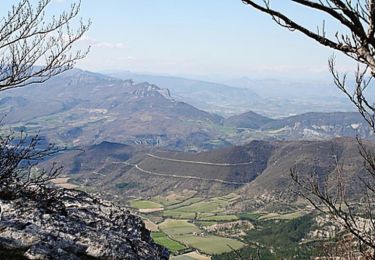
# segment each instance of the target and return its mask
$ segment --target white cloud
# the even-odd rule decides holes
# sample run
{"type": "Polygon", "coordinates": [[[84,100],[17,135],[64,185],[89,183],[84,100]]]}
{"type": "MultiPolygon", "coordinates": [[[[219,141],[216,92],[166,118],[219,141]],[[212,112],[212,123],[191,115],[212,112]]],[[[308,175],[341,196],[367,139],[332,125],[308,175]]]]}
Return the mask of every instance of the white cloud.
{"type": "Polygon", "coordinates": [[[92,44],[92,46],[102,48],[120,49],[126,48],[126,45],[125,44],[120,42],[116,43],[106,42],[96,42],[92,44]]]}
{"type": "Polygon", "coordinates": [[[121,42],[112,42],[100,41],[90,37],[84,36],[79,40],[92,46],[93,47],[101,48],[114,49],[123,49],[127,48],[127,45],[125,43],[121,42]]]}

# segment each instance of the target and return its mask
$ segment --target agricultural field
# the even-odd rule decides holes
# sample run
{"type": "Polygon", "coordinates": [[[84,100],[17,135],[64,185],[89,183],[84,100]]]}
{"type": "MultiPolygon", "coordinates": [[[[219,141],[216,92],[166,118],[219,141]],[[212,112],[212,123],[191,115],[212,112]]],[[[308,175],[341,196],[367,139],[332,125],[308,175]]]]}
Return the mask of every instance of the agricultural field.
{"type": "MultiPolygon", "coordinates": [[[[146,199],[136,199],[129,202],[131,207],[138,209],[142,216],[146,219],[155,242],[168,248],[172,254],[172,259],[182,260],[187,259],[209,259],[210,254],[215,258],[221,254],[227,260],[234,256],[233,250],[238,250],[247,254],[256,252],[253,247],[254,243],[266,246],[264,250],[264,256],[272,256],[267,248],[269,245],[268,241],[264,240],[263,235],[276,230],[286,235],[285,230],[279,230],[279,222],[286,223],[297,223],[302,226],[296,233],[291,229],[286,232],[293,234],[290,238],[290,242],[280,241],[280,247],[276,248],[281,256],[290,254],[283,251],[282,243],[287,243],[298,246],[297,242],[307,230],[311,222],[299,221],[308,212],[296,210],[284,213],[266,212],[230,212],[231,206],[241,198],[238,194],[229,194],[225,196],[209,198],[205,198],[186,192],[180,194],[170,193],[164,196],[157,196],[146,199]],[[157,213],[151,209],[158,209],[157,213]],[[146,212],[145,209],[151,210],[146,212]]],[[[278,240],[283,239],[277,235],[278,240]]]]}
{"type": "Polygon", "coordinates": [[[196,233],[200,233],[201,231],[197,226],[191,223],[190,223],[186,220],[179,220],[167,219],[167,220],[160,224],[159,225],[159,229],[168,235],[172,237],[180,235],[191,234],[196,233]]]}
{"type": "Polygon", "coordinates": [[[181,203],[177,204],[171,206],[166,208],[163,213],[163,216],[171,218],[184,219],[193,219],[219,221],[229,221],[238,219],[233,215],[229,215],[229,216],[225,214],[226,209],[229,205],[232,199],[232,198],[219,197],[206,200],[204,200],[201,198],[191,198],[181,203]]]}
{"type": "Polygon", "coordinates": [[[299,218],[307,214],[306,213],[305,211],[297,211],[295,212],[286,214],[270,213],[269,213],[265,215],[260,217],[259,219],[262,220],[290,220],[299,218]]]}
{"type": "Polygon", "coordinates": [[[188,206],[178,208],[178,211],[185,212],[190,212],[209,213],[218,213],[224,211],[226,206],[228,206],[228,201],[216,198],[205,201],[198,202],[188,206]]]}
{"type": "Polygon", "coordinates": [[[219,221],[217,222],[226,221],[234,221],[240,219],[235,215],[215,215],[213,216],[203,217],[199,218],[199,220],[208,221],[219,221]]]}
{"type": "Polygon", "coordinates": [[[168,206],[177,205],[181,203],[186,202],[196,194],[196,192],[187,190],[183,190],[180,194],[173,192],[168,193],[166,196],[156,196],[151,199],[151,200],[155,202],[163,205],[167,207],[168,206]]]}
{"type": "Polygon", "coordinates": [[[209,256],[204,255],[199,253],[200,252],[191,252],[181,255],[177,256],[173,256],[169,259],[174,260],[211,260],[211,257],[209,256]]]}
{"type": "Polygon", "coordinates": [[[188,206],[193,204],[204,200],[203,198],[195,197],[194,198],[190,198],[184,201],[183,201],[180,203],[166,207],[169,209],[176,209],[181,208],[185,206],[188,206]]]}
{"type": "Polygon", "coordinates": [[[137,200],[132,200],[129,202],[131,207],[139,209],[157,209],[162,208],[164,207],[160,204],[156,203],[152,201],[145,200],[141,200],[135,199],[137,200]]]}
{"type": "Polygon", "coordinates": [[[186,220],[177,220],[167,219],[166,221],[159,225],[159,229],[166,234],[175,240],[180,242],[192,248],[195,248],[204,253],[209,254],[218,254],[231,251],[234,249],[239,249],[243,247],[244,243],[234,239],[220,237],[218,236],[205,234],[205,232],[186,220]]]}
{"type": "Polygon", "coordinates": [[[163,212],[163,216],[168,218],[181,219],[194,219],[196,215],[194,212],[182,212],[174,210],[166,210],[163,212]]]}
{"type": "Polygon", "coordinates": [[[193,248],[197,248],[200,251],[207,254],[219,254],[233,251],[233,249],[237,250],[245,246],[243,242],[233,239],[227,238],[211,235],[204,236],[196,235],[186,234],[184,235],[180,235],[175,237],[175,239],[193,248]]]}
{"type": "Polygon", "coordinates": [[[214,225],[218,223],[224,223],[239,220],[239,217],[233,214],[226,214],[226,209],[230,204],[240,198],[235,194],[231,194],[221,197],[207,199],[199,197],[186,191],[180,194],[170,193],[165,196],[157,196],[147,199],[137,199],[129,201],[131,207],[139,210],[147,221],[147,226],[152,228],[152,235],[155,242],[168,248],[173,254],[178,255],[179,252],[185,253],[176,259],[210,259],[205,256],[192,252],[186,254],[186,248],[196,249],[200,252],[208,255],[215,254],[219,254],[241,248],[246,245],[237,239],[219,236],[207,232],[204,227],[214,225]],[[155,209],[162,209],[158,212],[153,211],[145,212],[146,209],[150,210],[155,209]],[[201,258],[193,258],[198,256],[201,258]]]}
{"type": "Polygon", "coordinates": [[[152,235],[152,237],[155,242],[156,243],[165,247],[171,252],[174,253],[187,248],[186,247],[186,246],[176,241],[169,238],[165,233],[161,232],[153,232],[152,235]]]}

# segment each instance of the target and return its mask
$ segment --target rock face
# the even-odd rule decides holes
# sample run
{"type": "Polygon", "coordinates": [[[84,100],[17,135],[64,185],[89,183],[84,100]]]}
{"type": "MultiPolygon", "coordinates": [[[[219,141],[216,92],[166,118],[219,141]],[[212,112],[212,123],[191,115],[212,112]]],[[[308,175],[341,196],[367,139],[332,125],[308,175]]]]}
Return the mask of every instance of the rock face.
{"type": "Polygon", "coordinates": [[[137,89],[133,91],[133,94],[139,97],[146,97],[161,96],[168,99],[173,100],[170,93],[169,89],[163,89],[158,87],[158,86],[145,82],[140,84],[135,85],[133,85],[137,87],[137,89]]]}
{"type": "Polygon", "coordinates": [[[61,211],[49,210],[32,201],[19,200],[8,202],[2,200],[3,215],[0,224],[0,253],[11,256],[19,255],[27,259],[148,259],[152,260],[163,259],[168,259],[170,253],[165,249],[155,244],[152,240],[149,232],[140,218],[123,209],[117,207],[110,203],[93,197],[83,192],[62,189],[57,192],[62,202],[63,207],[61,211]]]}

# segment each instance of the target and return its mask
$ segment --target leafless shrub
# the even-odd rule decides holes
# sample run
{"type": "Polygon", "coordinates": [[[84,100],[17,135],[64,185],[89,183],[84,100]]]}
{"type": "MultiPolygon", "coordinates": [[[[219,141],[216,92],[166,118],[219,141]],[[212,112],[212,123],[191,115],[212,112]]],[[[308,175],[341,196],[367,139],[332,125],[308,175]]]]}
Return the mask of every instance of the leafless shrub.
{"type": "MultiPolygon", "coordinates": [[[[314,40],[320,44],[342,53],[357,62],[354,84],[349,80],[346,74],[341,75],[336,69],[334,56],[329,59],[329,69],[333,77],[335,85],[342,91],[357,108],[375,134],[375,106],[366,94],[366,90],[371,86],[372,79],[375,75],[375,0],[324,0],[294,0],[284,1],[284,3],[302,7],[309,11],[321,13],[326,17],[315,32],[294,19],[284,12],[271,7],[272,1],[268,0],[241,0],[246,4],[258,10],[271,16],[276,23],[292,31],[297,31],[314,40]],[[326,30],[326,18],[340,25],[340,29],[333,34],[329,35],[326,30]]],[[[366,171],[366,177],[358,177],[364,188],[363,203],[356,202],[349,199],[343,166],[336,160],[336,172],[330,180],[328,173],[324,179],[313,172],[308,176],[302,176],[296,167],[291,170],[292,179],[298,188],[299,194],[309,201],[315,208],[323,212],[328,213],[340,223],[356,242],[350,245],[356,245],[360,253],[367,259],[375,259],[375,221],[374,217],[375,179],[375,153],[367,148],[363,141],[357,138],[360,153],[364,161],[364,167],[366,171]]]]}
{"type": "MultiPolygon", "coordinates": [[[[42,83],[55,76],[73,67],[77,61],[85,57],[89,50],[75,50],[74,45],[89,29],[91,22],[84,22],[78,18],[81,2],[74,2],[68,10],[56,15],[52,15],[45,13],[53,0],[39,0],[33,3],[29,0],[18,0],[11,8],[5,17],[0,18],[0,92],[8,89],[27,86],[31,84],[42,83]]],[[[0,220],[3,213],[1,206],[1,201],[21,198],[37,200],[40,205],[51,210],[61,208],[61,203],[56,196],[56,190],[49,188],[50,181],[59,175],[62,169],[54,164],[47,170],[38,168],[38,163],[59,152],[58,148],[53,145],[41,146],[41,140],[39,136],[29,136],[22,132],[18,135],[13,133],[9,135],[0,134],[0,220]]]]}
{"type": "Polygon", "coordinates": [[[79,24],[77,29],[73,29],[80,10],[80,2],[72,4],[69,10],[63,12],[57,16],[53,16],[49,19],[46,14],[46,10],[52,0],[39,0],[35,8],[29,0],[21,0],[14,5],[7,15],[0,20],[0,91],[12,88],[25,86],[31,84],[44,82],[50,78],[72,68],[75,63],[86,56],[89,51],[74,51],[73,46],[88,30],[91,22],[78,21],[79,24]]]}

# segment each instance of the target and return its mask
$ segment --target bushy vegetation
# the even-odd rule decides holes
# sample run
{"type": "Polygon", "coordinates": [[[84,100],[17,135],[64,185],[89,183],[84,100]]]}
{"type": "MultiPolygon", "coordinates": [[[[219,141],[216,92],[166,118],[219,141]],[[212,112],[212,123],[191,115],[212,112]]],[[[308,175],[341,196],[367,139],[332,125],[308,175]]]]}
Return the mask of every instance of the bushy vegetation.
{"type": "Polygon", "coordinates": [[[114,186],[118,189],[122,190],[129,189],[133,189],[138,187],[139,185],[136,183],[132,182],[126,183],[128,182],[121,182],[123,183],[118,183],[114,186]]]}
{"type": "Polygon", "coordinates": [[[262,257],[259,259],[266,260],[274,260],[275,256],[268,250],[263,248],[258,248],[254,246],[249,246],[244,248],[243,248],[236,252],[232,252],[226,253],[219,255],[215,255],[211,258],[214,260],[227,260],[246,259],[257,259],[258,255],[262,257]]]}
{"type": "Polygon", "coordinates": [[[25,251],[23,250],[12,250],[1,248],[0,249],[0,255],[2,259],[15,260],[24,260],[28,259],[24,256],[25,251]]]}
{"type": "MultiPolygon", "coordinates": [[[[291,259],[297,257],[300,259],[308,259],[312,256],[317,254],[316,250],[312,244],[300,244],[301,241],[311,229],[313,225],[313,218],[310,214],[296,219],[288,220],[277,220],[257,221],[258,228],[249,232],[245,239],[250,244],[257,244],[260,246],[259,253],[261,255],[261,259],[285,259],[283,258],[291,259]],[[271,255],[271,249],[273,252],[271,255]]],[[[235,252],[227,253],[222,255],[216,256],[212,259],[218,260],[233,259],[238,259],[239,255],[244,259],[251,259],[251,257],[255,257],[258,249],[255,247],[247,247],[235,252]]]]}
{"type": "Polygon", "coordinates": [[[239,219],[244,220],[255,221],[261,217],[263,215],[259,213],[249,212],[244,212],[246,213],[242,213],[238,214],[239,219]]]}

